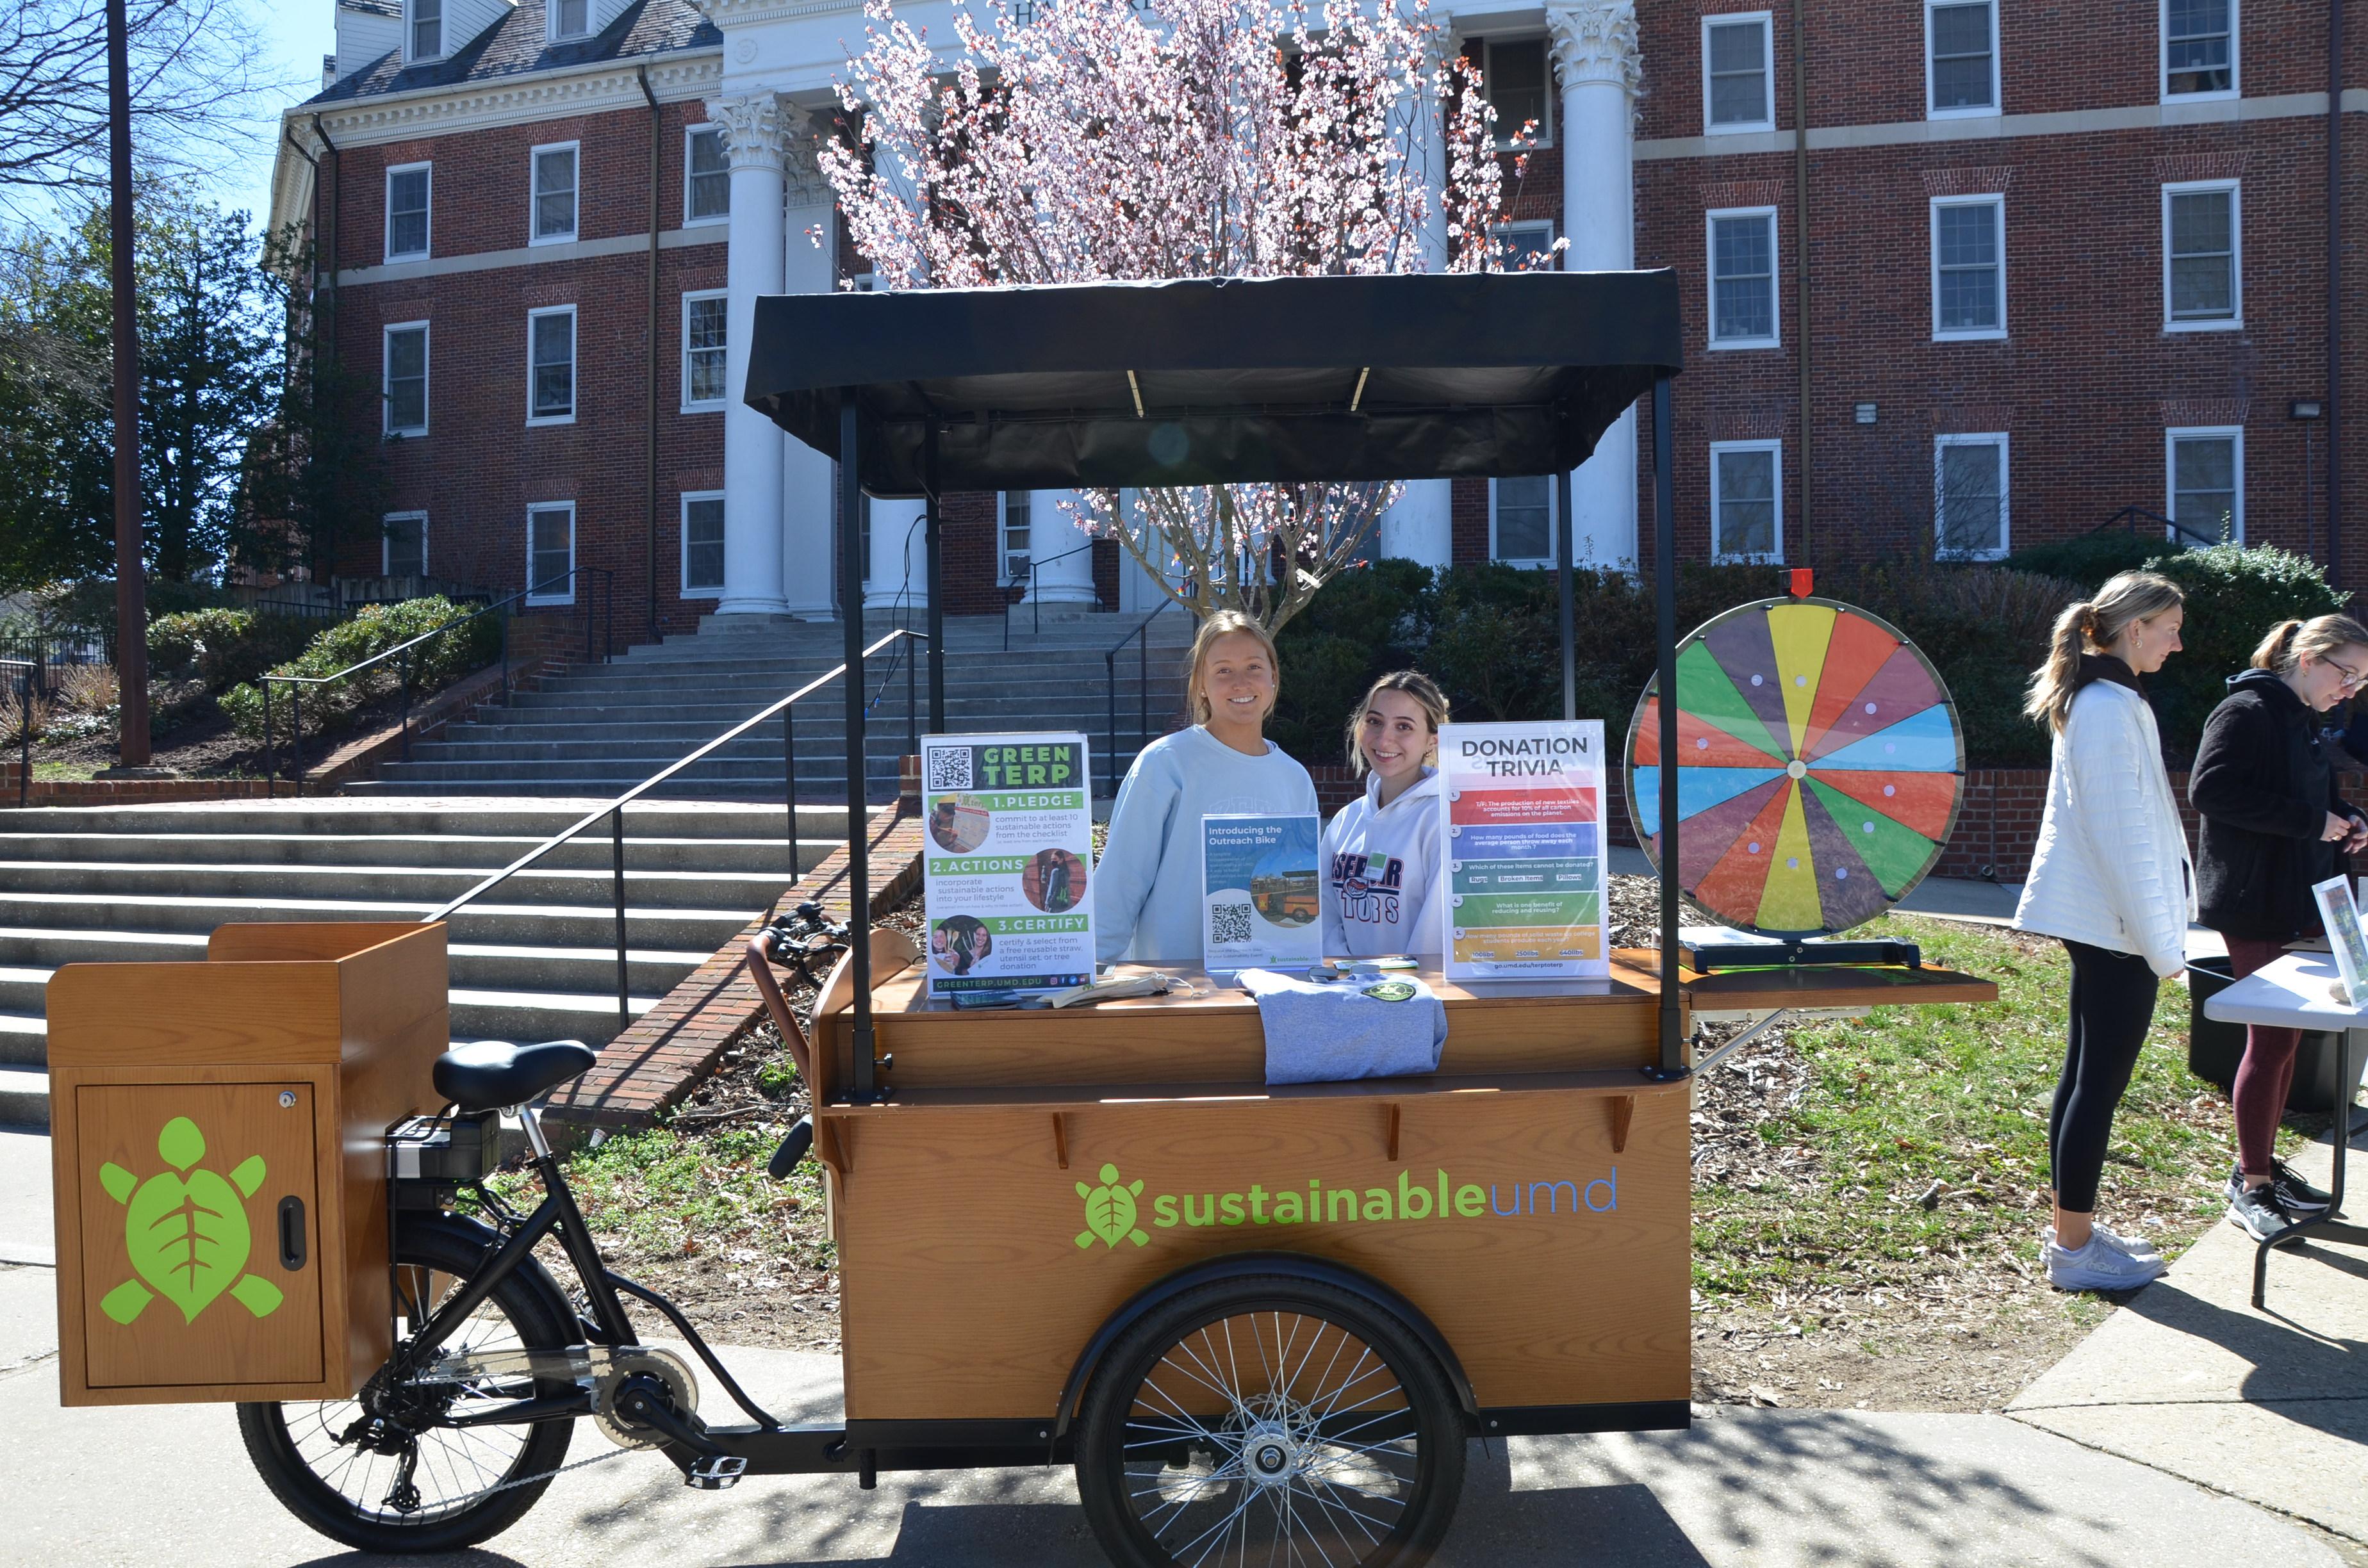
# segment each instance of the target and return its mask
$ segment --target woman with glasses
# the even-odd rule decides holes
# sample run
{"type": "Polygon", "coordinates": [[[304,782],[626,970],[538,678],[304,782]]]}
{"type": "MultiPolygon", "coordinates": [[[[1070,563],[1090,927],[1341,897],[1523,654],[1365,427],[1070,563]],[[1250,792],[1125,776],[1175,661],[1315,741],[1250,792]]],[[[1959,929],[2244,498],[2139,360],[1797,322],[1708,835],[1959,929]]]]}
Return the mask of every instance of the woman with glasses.
{"type": "MultiPolygon", "coordinates": [[[[2339,872],[2339,857],[2368,847],[2368,817],[2344,801],[2319,734],[2321,716],[2368,680],[2368,630],[2347,616],[2284,620],[2269,633],[2206,722],[2190,780],[2190,800],[2202,820],[2197,868],[2201,921],[2225,937],[2234,976],[2241,979],[2272,961],[2290,941],[2322,931],[2311,888],[2339,872]]],[[[2325,1210],[2330,1195],[2303,1180],[2274,1155],[2274,1139],[2290,1089],[2300,1030],[2252,1026],[2232,1092],[2239,1157],[2227,1183],[2228,1217],[2258,1240],[2266,1240],[2303,1215],[2325,1210]]]]}

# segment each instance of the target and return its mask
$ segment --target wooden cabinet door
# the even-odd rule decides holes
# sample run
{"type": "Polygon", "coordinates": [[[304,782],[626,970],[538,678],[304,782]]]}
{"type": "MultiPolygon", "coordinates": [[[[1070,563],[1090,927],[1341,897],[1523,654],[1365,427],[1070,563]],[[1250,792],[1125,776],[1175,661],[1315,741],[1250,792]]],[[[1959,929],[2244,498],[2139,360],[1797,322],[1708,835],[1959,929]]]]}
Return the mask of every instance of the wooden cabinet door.
{"type": "Polygon", "coordinates": [[[323,1364],[313,1086],[298,1083],[78,1085],[73,1113],[77,1118],[86,1381],[91,1388],[291,1383],[318,1381],[323,1364]]]}

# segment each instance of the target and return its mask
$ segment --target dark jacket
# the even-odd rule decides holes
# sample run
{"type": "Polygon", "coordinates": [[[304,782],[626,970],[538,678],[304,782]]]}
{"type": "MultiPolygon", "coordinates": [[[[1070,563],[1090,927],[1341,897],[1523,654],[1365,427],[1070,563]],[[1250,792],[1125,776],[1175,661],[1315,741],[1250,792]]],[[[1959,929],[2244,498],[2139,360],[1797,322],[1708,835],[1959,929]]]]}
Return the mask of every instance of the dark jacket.
{"type": "Polygon", "coordinates": [[[2197,870],[2201,922],[2226,936],[2278,942],[2320,933],[2321,926],[2310,889],[2339,872],[2338,846],[2321,837],[2328,812],[2358,819],[2361,813],[2341,801],[2333,767],[2320,743],[2317,718],[2274,672],[2249,669],[2229,680],[2230,693],[2207,719],[2190,779],[2189,799],[2202,819],[2197,870]]]}

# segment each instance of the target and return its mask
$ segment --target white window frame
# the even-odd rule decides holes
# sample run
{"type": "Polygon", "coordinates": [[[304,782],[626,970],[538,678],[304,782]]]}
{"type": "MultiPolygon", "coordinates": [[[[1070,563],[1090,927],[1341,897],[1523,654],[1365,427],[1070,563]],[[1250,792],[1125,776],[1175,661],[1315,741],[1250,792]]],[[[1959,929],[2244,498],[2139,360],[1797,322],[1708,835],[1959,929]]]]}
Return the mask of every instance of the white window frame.
{"type": "MultiPolygon", "coordinates": [[[[2246,540],[2245,512],[2246,486],[2245,434],[2243,426],[2193,426],[2168,427],[2165,432],[2165,472],[2166,483],[2164,516],[2176,520],[2177,495],[2176,452],[2180,440],[2226,438],[2232,441],[2233,484],[2230,541],[2241,545],[2246,540]]],[[[2200,548],[2192,538],[2175,528],[2166,528],[2167,540],[2181,548],[2200,548]]]]}
{"type": "Polygon", "coordinates": [[[393,523],[415,520],[420,525],[420,571],[423,577],[427,574],[429,555],[428,528],[428,514],[423,510],[408,510],[385,513],[381,519],[381,576],[392,577],[391,542],[384,534],[386,527],[393,523]]]}
{"type": "Polygon", "coordinates": [[[573,500],[529,503],[525,511],[526,527],[525,581],[528,590],[525,602],[529,605],[570,605],[575,602],[576,579],[572,574],[576,565],[578,540],[576,503],[573,500]],[[537,593],[530,590],[535,582],[533,525],[537,514],[564,510],[568,519],[568,575],[564,593],[537,593]]]}
{"type": "Polygon", "coordinates": [[[599,30],[593,0],[585,0],[586,18],[586,30],[577,34],[563,34],[559,29],[560,5],[557,0],[547,0],[545,9],[547,43],[585,40],[597,36],[599,30]]]}
{"type": "Polygon", "coordinates": [[[2007,222],[2003,192],[1965,196],[1930,198],[1928,233],[1929,301],[1933,342],[1997,341],[2009,337],[2009,302],[2007,284],[2007,222]],[[1939,250],[1939,215],[1943,207],[1967,207],[1978,205],[1992,205],[1997,210],[1998,264],[1998,325],[1994,328],[1941,328],[1939,250]]]}
{"type": "Polygon", "coordinates": [[[1700,46],[1702,63],[1702,124],[1704,136],[1773,132],[1776,128],[1772,11],[1762,10],[1704,14],[1701,20],[1700,46]],[[1713,28],[1755,22],[1760,26],[1763,40],[1763,81],[1767,115],[1761,120],[1719,124],[1712,121],[1713,99],[1711,34],[1713,28]]]}
{"type": "Polygon", "coordinates": [[[2011,551],[2010,479],[2010,439],[2008,432],[1940,433],[1934,438],[1933,472],[1934,483],[1933,515],[1935,560],[1975,562],[2001,560],[2011,551]],[[1943,450],[1950,447],[1995,446],[1998,452],[1998,505],[1999,543],[1994,551],[1951,550],[1944,547],[1944,493],[1941,482],[1943,450]]]}
{"type": "Polygon", "coordinates": [[[681,296],[680,317],[680,414],[689,415],[719,412],[726,408],[730,402],[728,382],[729,336],[728,290],[709,290],[687,291],[681,296]],[[723,396],[711,400],[695,400],[692,393],[692,349],[689,333],[694,301],[726,301],[726,388],[723,396]]]}
{"type": "Polygon", "coordinates": [[[1552,250],[1558,237],[1555,223],[1550,220],[1522,220],[1494,224],[1490,229],[1491,236],[1500,242],[1508,242],[1517,233],[1542,232],[1545,242],[1541,251],[1553,265],[1532,270],[1557,270],[1562,258],[1552,250]]]}
{"type": "MultiPolygon", "coordinates": [[[[1479,39],[1485,55],[1480,62],[1485,84],[1488,63],[1485,53],[1501,44],[1540,43],[1543,61],[1543,105],[1536,135],[1529,146],[1536,150],[1554,146],[1559,109],[1554,53],[1552,36],[1517,31],[1504,36],[1487,34],[1479,39]]],[[[1517,125],[1508,127],[1499,121],[1495,140],[1498,151],[1510,150],[1520,127],[1517,125]]]]}
{"type": "Polygon", "coordinates": [[[1936,106],[1933,64],[1932,14],[1936,8],[1969,3],[1974,0],[1925,0],[1924,12],[1923,65],[1926,81],[1927,119],[1942,119],[1999,117],[2002,113],[2002,70],[1999,10],[2001,0],[1984,0],[1989,10],[1990,103],[1987,106],[1941,108],[1936,106]]]}
{"type": "Polygon", "coordinates": [[[1705,333],[1708,347],[1717,351],[1782,347],[1780,222],[1778,207],[1770,206],[1712,209],[1704,216],[1706,301],[1705,333]],[[1763,217],[1769,224],[1770,245],[1770,332],[1765,336],[1720,338],[1717,332],[1716,224],[1720,220],[1763,217]]]}
{"type": "Polygon", "coordinates": [[[536,145],[530,148],[529,165],[529,242],[531,246],[575,243],[581,233],[584,177],[580,140],[536,145]],[[538,233],[540,194],[536,181],[541,154],[566,150],[574,154],[573,222],[567,232],[545,235],[538,233]]]}
{"type": "Polygon", "coordinates": [[[444,58],[449,52],[450,17],[446,0],[438,0],[437,24],[438,48],[432,52],[421,53],[415,51],[417,22],[416,12],[417,0],[404,0],[402,9],[404,59],[406,64],[444,58]]]}
{"type": "Polygon", "coordinates": [[[381,438],[420,438],[427,436],[432,417],[432,324],[426,320],[384,324],[381,332],[381,438]],[[422,375],[421,422],[416,427],[397,427],[393,421],[391,339],[395,333],[419,331],[422,344],[422,375]]]}
{"type": "Polygon", "coordinates": [[[2241,21],[2241,0],[2229,0],[2229,87],[2223,89],[2173,94],[2169,85],[2171,71],[2169,62],[2169,0],[2160,0],[2157,17],[2160,97],[2165,104],[2234,100],[2241,96],[2242,84],[2240,52],[2241,21]]]}
{"type": "Polygon", "coordinates": [[[726,224],[729,221],[729,161],[728,138],[720,123],[708,122],[685,127],[683,155],[682,227],[687,228],[726,224]],[[700,218],[691,216],[693,185],[692,148],[695,138],[702,132],[716,132],[726,152],[726,167],[724,173],[727,193],[726,211],[700,218]]]}
{"type": "Polygon", "coordinates": [[[384,172],[382,215],[382,260],[389,265],[429,259],[433,255],[433,218],[434,196],[432,162],[416,162],[388,166],[384,172]],[[416,252],[396,253],[392,250],[393,212],[392,203],[393,182],[397,175],[424,173],[427,184],[427,204],[425,211],[425,231],[422,248],[416,252]]]}
{"type": "Polygon", "coordinates": [[[529,427],[575,424],[580,403],[580,335],[576,304],[535,308],[527,312],[526,353],[526,423],[529,427]],[[569,319],[570,360],[569,411],[564,415],[538,415],[535,411],[535,323],[542,317],[564,315],[569,319]]]}
{"type": "Polygon", "coordinates": [[[2160,240],[2162,255],[2162,301],[2163,330],[2167,333],[2213,332],[2240,330],[2243,326],[2242,199],[2240,180],[2232,178],[2167,183],[2160,187],[2160,240]],[[2229,196],[2231,252],[2230,256],[2232,314],[2226,318],[2173,319],[2171,292],[2172,246],[2171,208],[2174,196],[2225,192],[2229,196]]]}
{"type": "Polygon", "coordinates": [[[1548,529],[1548,552],[1542,556],[1508,556],[1499,552],[1497,529],[1498,480],[1488,480],[1489,557],[1491,561],[1520,567],[1553,566],[1557,564],[1561,521],[1558,512],[1561,488],[1554,474],[1521,476],[1544,480],[1548,529]]]}
{"type": "Polygon", "coordinates": [[[1709,445],[1710,543],[1712,559],[1716,563],[1780,564],[1784,561],[1783,490],[1783,443],[1778,438],[1713,441],[1709,445]],[[1763,452],[1771,454],[1771,551],[1765,553],[1732,552],[1721,551],[1719,460],[1725,454],[1763,452]]]}
{"type": "Polygon", "coordinates": [[[721,490],[682,492],[679,504],[678,556],[679,597],[684,599],[716,599],[723,596],[724,585],[720,581],[712,586],[694,585],[689,582],[688,566],[690,541],[689,536],[689,510],[693,502],[724,502],[725,493],[721,490]]]}

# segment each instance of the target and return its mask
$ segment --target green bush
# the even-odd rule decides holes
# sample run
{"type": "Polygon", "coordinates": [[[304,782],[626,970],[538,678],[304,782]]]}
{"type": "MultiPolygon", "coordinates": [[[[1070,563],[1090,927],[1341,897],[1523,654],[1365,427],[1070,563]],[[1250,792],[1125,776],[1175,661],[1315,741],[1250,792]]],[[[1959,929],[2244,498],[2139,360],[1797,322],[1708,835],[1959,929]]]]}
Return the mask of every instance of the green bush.
{"type": "MultiPolygon", "coordinates": [[[[271,674],[314,677],[328,676],[472,612],[438,596],[364,608],[352,619],[321,631],[300,655],[272,669],[271,674]]],[[[497,657],[500,631],[494,616],[484,616],[461,630],[412,649],[409,665],[414,699],[444,687],[497,657]]],[[[391,659],[329,685],[305,687],[302,701],[308,732],[328,733],[347,725],[359,711],[401,688],[403,660],[391,659]]],[[[241,683],[221,696],[220,706],[242,734],[259,738],[264,728],[264,701],[259,685],[241,683]]],[[[290,720],[289,688],[283,686],[272,693],[276,724],[285,726],[290,720]]]]}
{"type": "Polygon", "coordinates": [[[291,616],[262,615],[247,610],[217,608],[175,613],[153,619],[147,631],[151,678],[196,677],[212,693],[255,680],[265,669],[300,655],[320,623],[291,616]]]}
{"type": "Polygon", "coordinates": [[[1281,630],[1277,649],[1285,676],[1267,733],[1284,750],[1312,766],[1343,761],[1342,733],[1349,711],[1379,675],[1413,665],[1430,640],[1435,600],[1429,571],[1409,561],[1390,559],[1344,572],[1334,578],[1281,630]]]}
{"type": "Polygon", "coordinates": [[[2327,583],[2323,569],[2307,558],[2271,547],[2219,546],[2163,553],[2148,564],[2179,585],[2187,597],[2181,636],[2184,647],[2146,681],[2171,756],[2180,758],[2192,751],[2209,711],[2226,695],[2226,681],[2248,667],[2253,649],[2275,623],[2289,618],[2305,618],[2342,610],[2348,597],[2327,583]]]}
{"type": "Polygon", "coordinates": [[[2165,542],[2159,534],[2149,535],[2134,532],[2100,532],[2014,551],[2000,563],[2009,570],[2068,580],[2091,592],[2118,573],[2139,569],[2164,552],[2165,542]]]}

